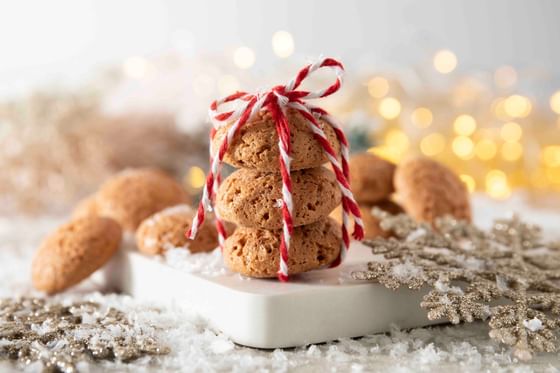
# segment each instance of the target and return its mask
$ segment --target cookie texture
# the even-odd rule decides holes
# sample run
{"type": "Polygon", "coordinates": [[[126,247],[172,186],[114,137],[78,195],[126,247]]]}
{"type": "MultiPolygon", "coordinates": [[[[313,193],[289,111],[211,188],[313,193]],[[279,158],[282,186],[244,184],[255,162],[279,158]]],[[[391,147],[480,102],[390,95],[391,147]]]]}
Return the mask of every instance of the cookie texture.
{"type": "MultiPolygon", "coordinates": [[[[240,169],[231,174],[221,185],[217,194],[216,207],[222,218],[241,226],[271,229],[278,229],[282,227],[282,182],[280,173],[272,173],[246,169],[240,169]]],[[[293,217],[294,227],[315,222],[326,216],[340,203],[341,195],[336,183],[335,174],[323,167],[309,169],[291,172],[293,208],[293,217]]]]}
{"type": "MultiPolygon", "coordinates": [[[[372,213],[373,208],[376,207],[381,209],[394,215],[395,214],[403,213],[405,211],[398,204],[390,200],[383,200],[374,204],[360,203],[359,205],[365,232],[364,239],[373,239],[378,237],[387,238],[393,234],[389,231],[385,231],[379,226],[380,221],[372,213]]],[[[340,204],[331,214],[330,216],[340,224],[342,223],[342,214],[341,216],[342,209],[340,204]]]]}
{"type": "MultiPolygon", "coordinates": [[[[261,171],[279,172],[279,161],[278,138],[274,121],[268,111],[263,110],[241,128],[228,149],[223,160],[234,167],[257,169],[261,171]]],[[[304,117],[296,111],[288,109],[287,116],[291,133],[291,155],[292,159],[291,169],[296,170],[317,167],[328,161],[321,146],[314,137],[304,117]]],[[[318,120],[334,150],[338,153],[340,149],[335,133],[331,126],[324,121],[318,120]]],[[[231,124],[219,128],[211,144],[214,150],[218,149],[231,124]]]]}
{"type": "Polygon", "coordinates": [[[186,193],[179,183],[163,172],[155,169],[130,169],[122,172],[105,182],[98,191],[96,199],[97,213],[101,216],[113,218],[127,231],[134,231],[142,221],[151,215],[167,207],[183,203],[190,203],[189,199],[186,193]]]}
{"type": "Polygon", "coordinates": [[[372,203],[386,199],[394,192],[393,179],[396,166],[392,163],[382,158],[370,153],[359,153],[351,156],[349,163],[351,188],[355,198],[359,202],[372,203]]]}
{"type": "Polygon", "coordinates": [[[169,249],[174,248],[184,248],[194,253],[211,251],[218,246],[218,237],[213,218],[209,213],[199,230],[197,236],[194,240],[190,240],[185,237],[185,233],[190,227],[196,211],[187,205],[182,204],[173,207],[169,207],[149,217],[142,222],[136,232],[136,241],[139,251],[151,255],[155,255],[160,254],[169,249]]]}
{"type": "Polygon", "coordinates": [[[98,216],[97,201],[96,195],[91,195],[78,202],[72,213],[72,218],[78,218],[88,216],[98,216]]]}
{"type": "Polygon", "coordinates": [[[122,238],[122,232],[118,223],[111,219],[92,216],[80,218],[63,225],[45,239],[34,256],[32,264],[32,281],[35,288],[50,294],[62,291],[82,281],[106,263],[118,249],[122,238]]]}
{"type": "MultiPolygon", "coordinates": [[[[238,227],[232,236],[226,240],[223,253],[225,263],[231,270],[250,277],[269,278],[276,276],[279,264],[279,251],[281,230],[269,230],[254,228],[238,227]]],[[[288,267],[290,274],[295,274],[323,267],[335,261],[339,254],[341,245],[340,228],[336,222],[329,218],[325,218],[315,223],[295,228],[291,239],[288,267]]]]}
{"type": "Polygon", "coordinates": [[[394,179],[397,199],[408,214],[417,220],[433,223],[436,218],[446,215],[450,215],[458,219],[471,221],[471,211],[468,191],[464,184],[455,173],[445,166],[433,160],[426,158],[414,158],[400,164],[397,168],[394,179]]]}

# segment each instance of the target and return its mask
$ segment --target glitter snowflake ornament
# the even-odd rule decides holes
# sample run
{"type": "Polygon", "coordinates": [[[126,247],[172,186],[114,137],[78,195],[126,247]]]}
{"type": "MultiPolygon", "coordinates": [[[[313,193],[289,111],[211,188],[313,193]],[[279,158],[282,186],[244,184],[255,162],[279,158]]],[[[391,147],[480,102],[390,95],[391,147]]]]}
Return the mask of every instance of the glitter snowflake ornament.
{"type": "Polygon", "coordinates": [[[418,223],[404,214],[394,216],[375,208],[374,213],[381,221],[381,228],[395,232],[395,237],[384,239],[380,238],[364,242],[379,259],[368,263],[368,270],[352,273],[355,279],[377,281],[389,288],[395,290],[402,286],[417,290],[424,287],[431,287],[430,291],[424,296],[420,306],[428,311],[429,320],[447,319],[453,324],[483,320],[488,321],[490,338],[513,347],[513,356],[524,361],[531,359],[534,352],[542,351],[549,352],[558,351],[557,334],[560,328],[560,242],[544,243],[539,227],[524,223],[517,217],[495,221],[491,229],[484,231],[468,223],[448,217],[438,219],[433,227],[424,223],[418,223]]]}

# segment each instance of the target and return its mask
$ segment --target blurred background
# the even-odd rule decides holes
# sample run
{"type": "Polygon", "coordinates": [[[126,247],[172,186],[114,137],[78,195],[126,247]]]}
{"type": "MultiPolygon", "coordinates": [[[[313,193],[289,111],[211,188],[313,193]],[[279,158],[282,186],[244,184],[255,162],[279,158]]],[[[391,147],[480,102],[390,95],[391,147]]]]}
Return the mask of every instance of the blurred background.
{"type": "MultiPolygon", "coordinates": [[[[0,14],[0,213],[62,211],[93,190],[106,176],[122,168],[133,166],[159,166],[178,176],[193,195],[200,193],[207,164],[208,106],[213,99],[240,89],[256,90],[287,82],[302,66],[321,55],[339,58],[347,69],[344,88],[334,96],[318,103],[343,121],[354,151],[370,151],[396,161],[419,153],[446,163],[458,173],[472,192],[504,200],[521,193],[538,202],[560,193],[560,51],[555,45],[560,35],[560,3],[553,0],[446,1],[442,0],[304,1],[213,0],[209,1],[33,1],[3,2],[0,14]]],[[[321,88],[330,82],[328,73],[312,79],[308,87],[321,88]]]]}

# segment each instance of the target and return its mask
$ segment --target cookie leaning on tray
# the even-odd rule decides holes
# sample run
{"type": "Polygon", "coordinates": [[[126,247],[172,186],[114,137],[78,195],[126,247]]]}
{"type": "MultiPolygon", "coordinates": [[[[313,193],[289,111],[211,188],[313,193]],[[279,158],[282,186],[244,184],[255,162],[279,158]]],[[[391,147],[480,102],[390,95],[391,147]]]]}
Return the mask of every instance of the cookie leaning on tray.
{"type": "Polygon", "coordinates": [[[207,221],[202,233],[194,242],[184,238],[184,232],[192,221],[193,212],[187,204],[190,200],[182,186],[170,176],[160,170],[144,168],[124,170],[107,180],[96,193],[78,203],[69,222],[63,225],[45,239],[34,256],[32,267],[32,281],[35,288],[48,293],[60,292],[80,282],[107,263],[119,248],[124,233],[136,235],[139,250],[146,254],[154,255],[159,254],[170,248],[184,248],[194,253],[212,250],[218,246],[217,234],[213,228],[211,218],[207,221]]]}

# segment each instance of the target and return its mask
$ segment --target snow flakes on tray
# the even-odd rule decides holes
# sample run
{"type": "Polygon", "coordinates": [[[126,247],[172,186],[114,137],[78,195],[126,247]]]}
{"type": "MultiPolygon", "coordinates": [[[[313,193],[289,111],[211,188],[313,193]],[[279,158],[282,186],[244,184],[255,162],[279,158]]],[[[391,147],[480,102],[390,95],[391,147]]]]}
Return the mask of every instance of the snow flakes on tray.
{"type": "Polygon", "coordinates": [[[191,273],[197,273],[208,276],[214,277],[229,273],[229,270],[224,265],[220,250],[216,249],[207,253],[199,253],[193,254],[183,248],[170,248],[164,252],[162,260],[166,264],[176,269],[191,273]]]}
{"type": "Polygon", "coordinates": [[[464,321],[485,320],[490,327],[490,337],[502,343],[512,346],[514,356],[522,360],[532,359],[534,352],[553,352],[558,350],[557,334],[560,330],[560,242],[543,243],[539,227],[523,223],[516,217],[505,220],[497,220],[488,232],[483,231],[470,224],[447,217],[437,220],[434,228],[424,223],[417,223],[404,214],[393,216],[376,208],[374,213],[380,218],[382,227],[395,233],[396,238],[370,240],[364,243],[372,248],[374,254],[382,256],[382,260],[369,262],[367,270],[353,272],[356,279],[377,281],[394,290],[404,286],[415,290],[426,286],[432,288],[419,305],[429,311],[427,315],[430,320],[447,319],[454,324],[464,321]]]}

